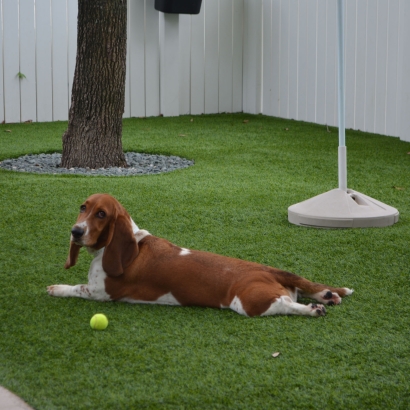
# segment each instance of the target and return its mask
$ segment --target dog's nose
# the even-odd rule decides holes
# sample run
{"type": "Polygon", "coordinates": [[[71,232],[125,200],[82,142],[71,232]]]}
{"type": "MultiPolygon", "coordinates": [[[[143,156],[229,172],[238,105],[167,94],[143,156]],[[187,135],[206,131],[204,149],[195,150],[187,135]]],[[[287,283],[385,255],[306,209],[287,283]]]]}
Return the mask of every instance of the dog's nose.
{"type": "Polygon", "coordinates": [[[80,239],[84,234],[84,229],[81,228],[77,226],[74,226],[71,231],[72,236],[76,239],[80,239]]]}

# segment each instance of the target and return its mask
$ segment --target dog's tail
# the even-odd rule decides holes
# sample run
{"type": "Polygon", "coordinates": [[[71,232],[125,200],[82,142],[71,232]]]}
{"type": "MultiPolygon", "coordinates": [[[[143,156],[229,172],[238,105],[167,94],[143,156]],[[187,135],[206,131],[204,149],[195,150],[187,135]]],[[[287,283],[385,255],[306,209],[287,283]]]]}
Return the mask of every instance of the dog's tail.
{"type": "Polygon", "coordinates": [[[354,290],[344,287],[337,287],[329,286],[324,284],[312,282],[304,278],[292,273],[284,271],[274,269],[273,274],[275,275],[275,279],[283,286],[292,290],[297,290],[300,295],[306,297],[312,297],[317,300],[318,298],[326,300],[328,299],[331,300],[333,295],[335,293],[341,297],[344,297],[352,294],[354,290]]]}

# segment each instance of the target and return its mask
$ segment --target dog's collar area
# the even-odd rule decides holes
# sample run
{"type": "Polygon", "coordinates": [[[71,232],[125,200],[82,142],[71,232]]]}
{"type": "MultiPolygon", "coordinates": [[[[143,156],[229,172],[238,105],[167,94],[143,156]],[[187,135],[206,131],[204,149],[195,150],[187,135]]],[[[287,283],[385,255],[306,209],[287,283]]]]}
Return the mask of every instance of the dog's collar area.
{"type": "Polygon", "coordinates": [[[137,243],[138,243],[147,236],[151,235],[149,232],[143,229],[139,229],[138,227],[135,223],[132,218],[130,218],[131,220],[133,233],[136,239],[137,243]]]}
{"type": "Polygon", "coordinates": [[[97,250],[93,249],[89,247],[86,247],[87,250],[89,254],[91,254],[94,258],[98,256],[102,253],[104,252],[105,247],[101,248],[97,250]]]}
{"type": "Polygon", "coordinates": [[[130,218],[131,219],[132,229],[135,236],[139,231],[140,230],[133,220],[134,219],[130,218]]]}
{"type": "Polygon", "coordinates": [[[151,235],[147,230],[141,229],[135,235],[135,239],[136,237],[137,243],[138,243],[147,236],[151,235]]]}

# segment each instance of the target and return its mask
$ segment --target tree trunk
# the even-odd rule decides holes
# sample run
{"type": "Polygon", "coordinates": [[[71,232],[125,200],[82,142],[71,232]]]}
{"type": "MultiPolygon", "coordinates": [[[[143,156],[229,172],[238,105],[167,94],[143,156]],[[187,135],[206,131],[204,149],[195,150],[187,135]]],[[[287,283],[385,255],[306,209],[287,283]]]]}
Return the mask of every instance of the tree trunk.
{"type": "Polygon", "coordinates": [[[78,0],[78,32],[76,64],[73,85],[68,127],[63,136],[63,149],[61,166],[66,168],[77,167],[89,168],[126,167],[126,163],[122,148],[122,117],[124,110],[126,59],[127,11],[127,0],[78,0]]]}

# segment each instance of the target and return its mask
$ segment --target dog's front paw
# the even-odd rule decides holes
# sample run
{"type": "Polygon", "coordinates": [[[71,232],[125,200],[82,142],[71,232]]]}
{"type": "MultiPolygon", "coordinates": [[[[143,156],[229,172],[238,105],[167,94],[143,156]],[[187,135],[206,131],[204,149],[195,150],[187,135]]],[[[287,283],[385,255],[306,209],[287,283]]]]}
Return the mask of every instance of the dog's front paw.
{"type": "Polygon", "coordinates": [[[62,297],[66,296],[67,291],[68,290],[66,289],[71,287],[67,285],[52,285],[47,287],[47,291],[50,296],[53,296],[62,297]]]}
{"type": "Polygon", "coordinates": [[[316,304],[312,303],[313,304],[307,305],[310,307],[311,311],[311,315],[317,317],[326,315],[326,310],[324,306],[320,304],[316,304]]]}

